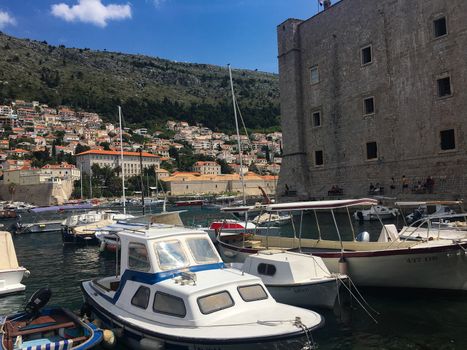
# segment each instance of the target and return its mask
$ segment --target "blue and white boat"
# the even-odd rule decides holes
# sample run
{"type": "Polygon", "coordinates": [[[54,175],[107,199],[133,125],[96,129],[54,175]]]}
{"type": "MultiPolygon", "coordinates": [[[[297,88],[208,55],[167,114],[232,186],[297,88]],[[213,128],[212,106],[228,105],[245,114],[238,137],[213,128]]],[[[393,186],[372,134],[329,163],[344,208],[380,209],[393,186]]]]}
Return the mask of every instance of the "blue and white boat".
{"type": "Polygon", "coordinates": [[[60,307],[49,307],[43,308],[49,299],[51,294],[48,289],[42,289],[33,294],[29,302],[23,311],[6,316],[0,317],[0,350],[85,350],[94,348],[103,340],[103,331],[97,328],[94,324],[82,320],[77,316],[68,310],[60,307]]]}
{"type": "Polygon", "coordinates": [[[105,327],[111,329],[127,343],[129,349],[267,349],[285,347],[291,350],[311,346],[311,332],[323,324],[323,318],[313,311],[278,303],[273,298],[259,278],[225,266],[206,232],[163,224],[151,224],[137,228],[132,225],[118,233],[121,245],[120,274],[83,282],[81,286],[88,312],[92,318],[100,319],[105,327]]]}

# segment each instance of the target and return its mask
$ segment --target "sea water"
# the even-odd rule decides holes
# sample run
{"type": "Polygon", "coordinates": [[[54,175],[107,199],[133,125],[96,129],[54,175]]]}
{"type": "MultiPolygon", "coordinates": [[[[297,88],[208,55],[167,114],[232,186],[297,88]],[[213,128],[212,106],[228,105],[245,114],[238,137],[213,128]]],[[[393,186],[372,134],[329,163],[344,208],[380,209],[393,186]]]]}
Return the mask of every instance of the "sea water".
{"type": "MultiPolygon", "coordinates": [[[[313,338],[321,349],[467,349],[467,293],[457,293],[441,291],[434,291],[377,288],[360,290],[367,301],[377,313],[373,313],[377,323],[372,320],[356,302],[330,310],[316,310],[324,316],[326,323],[323,328],[313,333],[313,338]]],[[[23,280],[27,288],[25,293],[0,298],[0,315],[21,309],[33,292],[42,287],[49,287],[52,291],[52,297],[48,305],[58,305],[78,311],[83,301],[79,281],[114,274],[116,260],[114,256],[100,254],[97,246],[83,247],[63,246],[60,233],[52,233],[27,234],[14,236],[14,243],[20,265],[26,267],[31,273],[30,277],[23,280]]],[[[299,216],[294,216],[294,225],[287,225],[281,228],[285,235],[293,235],[294,228],[297,236],[301,223],[303,237],[317,237],[318,232],[314,215],[307,215],[301,220],[299,216]]],[[[222,213],[191,208],[181,216],[188,226],[204,226],[211,220],[225,217],[222,213]]],[[[336,239],[337,233],[331,216],[322,214],[318,218],[323,238],[336,239]]],[[[355,235],[362,231],[369,231],[372,240],[376,239],[382,227],[377,223],[369,223],[359,224],[352,221],[355,235]]],[[[348,239],[352,237],[348,215],[338,213],[339,234],[348,239]]],[[[7,228],[13,222],[4,222],[7,228]]]]}

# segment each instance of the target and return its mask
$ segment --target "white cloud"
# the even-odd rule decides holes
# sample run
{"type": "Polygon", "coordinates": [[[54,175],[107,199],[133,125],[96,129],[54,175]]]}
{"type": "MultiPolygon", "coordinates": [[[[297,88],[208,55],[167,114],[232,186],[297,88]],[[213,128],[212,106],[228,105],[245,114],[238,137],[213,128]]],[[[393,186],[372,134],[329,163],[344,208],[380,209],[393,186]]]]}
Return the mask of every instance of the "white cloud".
{"type": "Polygon", "coordinates": [[[2,29],[8,25],[15,25],[16,23],[15,19],[8,13],[3,11],[0,11],[0,29],[2,29]]]}
{"type": "Polygon", "coordinates": [[[64,19],[65,21],[72,22],[78,21],[93,24],[104,28],[110,20],[119,20],[131,18],[132,14],[130,5],[120,5],[112,4],[106,5],[102,4],[101,0],[78,0],[78,4],[70,6],[64,3],[56,4],[52,5],[52,14],[57,17],[64,19]]]}

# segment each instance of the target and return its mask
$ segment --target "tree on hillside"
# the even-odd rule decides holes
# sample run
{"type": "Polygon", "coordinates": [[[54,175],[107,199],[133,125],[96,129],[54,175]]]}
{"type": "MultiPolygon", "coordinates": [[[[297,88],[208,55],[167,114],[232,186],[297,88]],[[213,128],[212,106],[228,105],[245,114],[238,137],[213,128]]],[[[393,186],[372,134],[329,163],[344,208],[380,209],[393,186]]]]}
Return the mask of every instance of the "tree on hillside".
{"type": "Polygon", "coordinates": [[[75,149],[75,155],[78,154],[85,152],[91,149],[90,148],[89,146],[81,145],[79,142],[75,149]]]}

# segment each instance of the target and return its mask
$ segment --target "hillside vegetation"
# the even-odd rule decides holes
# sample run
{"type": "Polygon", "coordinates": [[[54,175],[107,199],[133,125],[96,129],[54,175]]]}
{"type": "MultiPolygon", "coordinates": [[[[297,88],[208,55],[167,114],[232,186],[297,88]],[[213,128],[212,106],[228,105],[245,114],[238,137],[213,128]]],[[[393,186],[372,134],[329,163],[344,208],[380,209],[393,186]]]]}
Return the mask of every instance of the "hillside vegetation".
{"type": "MultiPolygon", "coordinates": [[[[0,33],[0,104],[14,99],[35,100],[50,106],[68,105],[78,110],[95,111],[108,120],[116,121],[117,104],[122,106],[126,122],[153,129],[168,119],[184,120],[193,123],[199,122],[215,130],[232,130],[234,126],[228,72],[227,68],[210,65],[182,63],[152,57],[111,52],[51,46],[46,43],[24,39],[19,39],[0,33]]],[[[244,70],[235,70],[233,75],[237,98],[248,128],[258,129],[275,127],[279,126],[278,75],[244,70]]]]}

